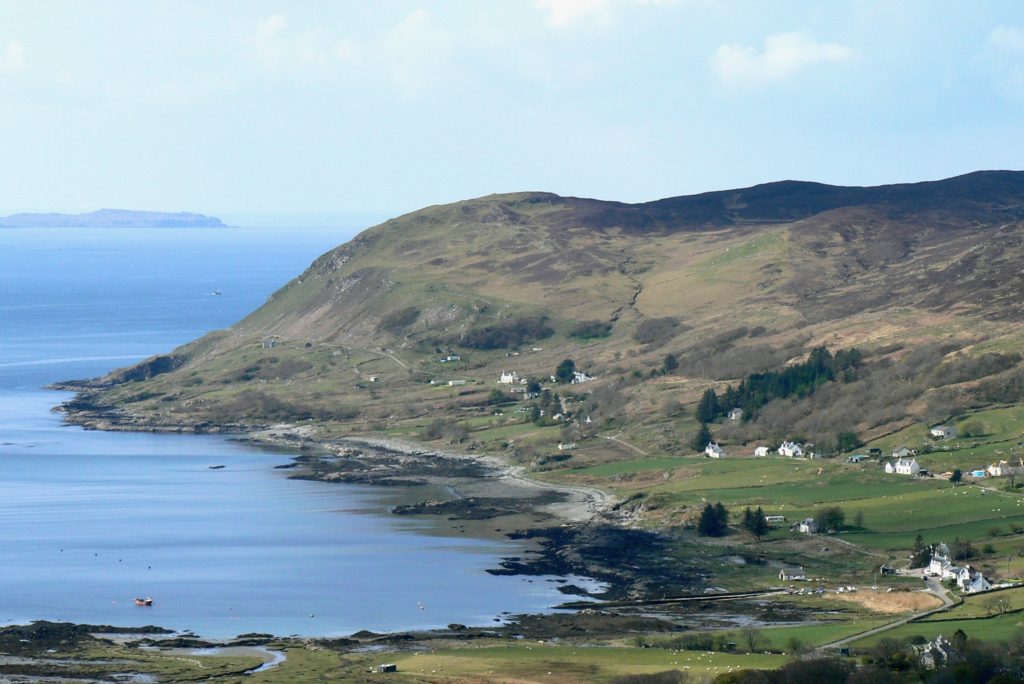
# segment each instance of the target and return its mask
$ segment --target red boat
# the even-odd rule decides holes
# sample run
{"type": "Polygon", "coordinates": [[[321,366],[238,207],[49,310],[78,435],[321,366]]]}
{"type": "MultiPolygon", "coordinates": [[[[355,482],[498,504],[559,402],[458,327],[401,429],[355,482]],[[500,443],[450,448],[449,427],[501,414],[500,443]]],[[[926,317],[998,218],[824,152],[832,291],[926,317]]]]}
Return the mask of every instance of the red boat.
{"type": "Polygon", "coordinates": [[[135,598],[134,601],[135,605],[140,606],[152,606],[153,600],[150,596],[145,598],[135,598]]]}

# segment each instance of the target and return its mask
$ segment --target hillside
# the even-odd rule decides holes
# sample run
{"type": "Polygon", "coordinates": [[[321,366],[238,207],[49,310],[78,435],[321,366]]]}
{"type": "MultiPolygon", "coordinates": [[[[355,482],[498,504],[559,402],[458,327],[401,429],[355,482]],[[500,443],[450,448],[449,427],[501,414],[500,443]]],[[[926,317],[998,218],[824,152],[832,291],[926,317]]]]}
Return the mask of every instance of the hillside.
{"type": "Polygon", "coordinates": [[[19,213],[0,218],[0,228],[59,227],[126,227],[149,228],[212,227],[225,227],[220,219],[200,214],[181,212],[174,213],[112,209],[102,209],[97,211],[80,214],[40,213],[19,213]]]}
{"type": "Polygon", "coordinates": [[[824,441],[842,430],[875,439],[923,420],[941,420],[971,407],[1016,400],[1024,309],[1020,296],[1024,259],[1024,172],[992,171],[932,182],[860,188],[788,181],[638,204],[625,204],[531,192],[497,195],[428,208],[387,221],[326,254],[233,327],[101,380],[88,393],[87,405],[105,407],[105,420],[151,427],[239,425],[310,422],[325,435],[378,431],[418,439],[446,438],[545,467],[558,440],[579,439],[590,445],[568,460],[586,465],[643,453],[682,453],[696,425],[692,409],[703,391],[799,360],[814,346],[862,349],[866,362],[855,382],[773,404],[754,421],[722,426],[718,434],[733,443],[782,438],[795,432],[824,441]],[[502,370],[544,382],[567,357],[595,380],[556,388],[567,403],[549,405],[570,420],[526,420],[536,401],[496,383],[502,370]],[[670,353],[679,366],[665,366],[670,353]]]}

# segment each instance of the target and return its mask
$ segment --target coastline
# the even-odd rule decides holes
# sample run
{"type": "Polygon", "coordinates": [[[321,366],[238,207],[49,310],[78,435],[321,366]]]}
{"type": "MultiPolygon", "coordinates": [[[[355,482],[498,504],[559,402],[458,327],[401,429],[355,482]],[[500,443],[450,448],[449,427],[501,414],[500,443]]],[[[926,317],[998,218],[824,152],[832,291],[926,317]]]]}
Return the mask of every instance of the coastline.
{"type": "Polygon", "coordinates": [[[522,557],[509,557],[487,572],[504,575],[582,577],[602,585],[600,591],[589,590],[567,583],[561,587],[562,594],[617,601],[691,593],[706,580],[702,572],[681,572],[678,562],[667,558],[676,531],[643,529],[635,525],[631,508],[605,492],[589,487],[554,484],[532,479],[519,468],[492,454],[466,454],[376,434],[327,438],[310,425],[260,425],[158,422],[100,402],[102,380],[52,384],[50,389],[73,390],[77,395],[53,409],[64,414],[67,422],[90,430],[218,434],[255,444],[295,453],[293,463],[285,467],[290,478],[381,486],[432,485],[431,492],[446,491],[445,497],[392,508],[392,515],[435,515],[458,533],[483,538],[501,537],[526,543],[528,550],[522,557]]]}
{"type": "Polygon", "coordinates": [[[254,426],[242,424],[182,423],[159,423],[139,418],[117,407],[94,402],[96,384],[88,380],[50,384],[49,389],[76,392],[73,398],[52,409],[63,414],[66,422],[92,431],[219,434],[257,445],[298,452],[294,477],[327,481],[342,481],[382,485],[411,484],[448,484],[456,498],[521,499],[547,499],[537,506],[535,511],[569,523],[583,523],[608,518],[618,500],[598,488],[550,483],[530,478],[522,467],[513,465],[494,454],[467,454],[400,439],[379,437],[372,434],[330,439],[318,436],[314,427],[286,424],[254,426]],[[423,468],[424,461],[431,463],[433,467],[423,468]]]}

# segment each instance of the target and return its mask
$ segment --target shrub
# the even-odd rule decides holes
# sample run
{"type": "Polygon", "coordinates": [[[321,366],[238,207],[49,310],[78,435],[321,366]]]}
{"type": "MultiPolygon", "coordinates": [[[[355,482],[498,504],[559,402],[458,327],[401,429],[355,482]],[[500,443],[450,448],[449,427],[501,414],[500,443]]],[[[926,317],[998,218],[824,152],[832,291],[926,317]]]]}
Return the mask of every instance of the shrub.
{"type": "Polygon", "coordinates": [[[547,323],[547,317],[542,316],[522,317],[502,320],[497,323],[467,332],[458,342],[462,345],[473,349],[486,350],[514,347],[549,337],[554,334],[554,330],[547,323]]]}
{"type": "Polygon", "coordinates": [[[612,323],[596,320],[580,321],[569,331],[568,336],[586,340],[607,337],[611,332],[613,327],[612,323]]]}
{"type": "Polygon", "coordinates": [[[961,433],[964,438],[979,437],[985,435],[985,427],[982,421],[977,419],[973,419],[964,424],[961,430],[961,433]]]}
{"type": "Polygon", "coordinates": [[[662,344],[672,338],[678,332],[679,324],[678,320],[673,317],[661,317],[663,318],[646,319],[639,324],[633,334],[634,339],[638,342],[654,346],[662,344]]]}
{"type": "Polygon", "coordinates": [[[420,311],[416,306],[410,306],[390,312],[382,317],[378,326],[379,330],[386,331],[394,334],[398,334],[403,330],[414,322],[419,317],[420,311]]]}

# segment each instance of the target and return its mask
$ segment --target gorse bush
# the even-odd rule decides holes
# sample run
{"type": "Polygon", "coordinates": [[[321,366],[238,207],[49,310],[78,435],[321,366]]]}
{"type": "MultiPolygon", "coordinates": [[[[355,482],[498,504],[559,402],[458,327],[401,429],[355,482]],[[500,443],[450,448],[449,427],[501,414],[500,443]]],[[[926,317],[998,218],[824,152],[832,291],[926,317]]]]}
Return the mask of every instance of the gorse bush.
{"type": "Polygon", "coordinates": [[[554,334],[554,329],[548,324],[546,315],[533,317],[521,317],[506,319],[491,325],[472,330],[464,334],[457,342],[463,346],[480,350],[490,350],[504,348],[512,348],[549,337],[554,334]]]}

